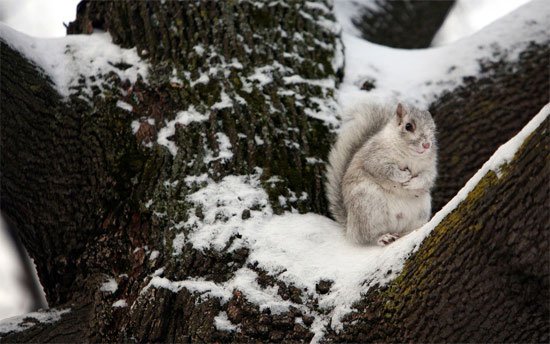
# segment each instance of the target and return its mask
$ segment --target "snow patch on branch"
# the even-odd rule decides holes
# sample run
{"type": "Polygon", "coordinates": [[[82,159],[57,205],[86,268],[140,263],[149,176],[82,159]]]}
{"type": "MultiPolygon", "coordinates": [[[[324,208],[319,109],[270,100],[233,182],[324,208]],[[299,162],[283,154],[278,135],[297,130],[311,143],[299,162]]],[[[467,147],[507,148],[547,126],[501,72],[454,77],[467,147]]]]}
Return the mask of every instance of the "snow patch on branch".
{"type": "Polygon", "coordinates": [[[233,102],[231,98],[228,96],[226,92],[222,90],[220,94],[220,101],[214,104],[213,104],[211,108],[214,109],[218,110],[226,108],[230,108],[233,106],[233,102]]]}
{"type": "Polygon", "coordinates": [[[226,312],[225,311],[221,311],[214,319],[214,326],[215,326],[217,330],[229,332],[239,331],[239,327],[231,323],[226,312]]]}
{"type": "Polygon", "coordinates": [[[272,215],[272,210],[269,202],[267,193],[261,188],[259,178],[262,170],[258,169],[257,174],[241,176],[227,176],[217,183],[211,182],[205,187],[188,196],[187,200],[202,210],[198,216],[195,207],[188,212],[188,220],[178,226],[191,229],[190,234],[181,233],[176,236],[173,243],[176,255],[180,253],[186,242],[191,243],[196,249],[203,249],[212,248],[220,251],[225,248],[229,240],[233,237],[232,250],[241,247],[244,243],[242,237],[236,239],[235,235],[257,228],[264,220],[272,215]]]}
{"type": "Polygon", "coordinates": [[[41,68],[52,81],[56,89],[62,97],[67,97],[76,92],[78,88],[82,86],[81,81],[85,82],[83,91],[85,95],[91,98],[93,94],[92,87],[96,86],[103,92],[105,80],[100,76],[115,73],[122,81],[129,80],[132,84],[136,82],[140,74],[145,81],[148,76],[149,65],[138,56],[136,49],[124,49],[112,43],[111,35],[107,33],[95,33],[91,35],[71,35],[60,38],[35,38],[16,31],[0,22],[0,39],[4,41],[14,49],[18,51],[41,68]]]}
{"type": "Polygon", "coordinates": [[[117,308],[123,308],[128,306],[127,301],[125,299],[121,299],[116,301],[112,304],[112,307],[117,308]]]}
{"type": "Polygon", "coordinates": [[[291,75],[293,76],[288,76],[283,78],[284,82],[287,84],[298,84],[302,83],[320,87],[325,88],[334,88],[335,86],[335,80],[330,78],[324,79],[304,79],[302,76],[298,75],[291,75]]]}
{"type": "Polygon", "coordinates": [[[214,282],[201,279],[192,279],[181,281],[172,281],[164,277],[154,276],[147,285],[141,292],[141,294],[145,294],[150,287],[167,289],[173,292],[178,292],[184,288],[191,292],[197,292],[211,297],[218,298],[224,303],[228,301],[232,295],[231,292],[222,286],[214,282]]]}
{"type": "Polygon", "coordinates": [[[359,20],[362,14],[367,11],[377,11],[380,7],[376,0],[333,0],[334,4],[334,14],[337,20],[342,27],[342,31],[361,38],[361,33],[354,24],[354,21],[359,20]]]}
{"type": "Polygon", "coordinates": [[[174,156],[177,154],[178,148],[174,141],[168,139],[175,134],[176,124],[186,126],[193,122],[200,122],[205,121],[209,118],[209,114],[203,114],[197,111],[193,105],[190,105],[188,109],[183,111],[179,111],[176,115],[175,119],[168,122],[165,127],[161,128],[158,134],[157,143],[160,145],[167,147],[171,154],[174,156]]]}
{"type": "Polygon", "coordinates": [[[133,110],[133,106],[123,101],[119,100],[118,100],[116,104],[117,107],[127,111],[130,112],[134,111],[133,110]]]}
{"type": "Polygon", "coordinates": [[[62,315],[70,312],[70,309],[63,309],[61,310],[53,310],[34,312],[29,313],[22,315],[1,320],[0,323],[0,334],[3,334],[13,332],[20,332],[28,329],[40,323],[48,324],[56,322],[60,320],[62,315]]]}
{"type": "Polygon", "coordinates": [[[227,135],[226,136],[223,132],[219,132],[215,134],[219,150],[217,156],[214,156],[213,152],[207,150],[207,155],[204,160],[207,164],[213,161],[219,161],[217,160],[226,161],[233,157],[233,153],[231,150],[232,146],[229,139],[227,135]]]}
{"type": "Polygon", "coordinates": [[[480,61],[497,61],[501,59],[513,63],[531,42],[542,44],[550,44],[550,7],[543,1],[532,1],[473,35],[462,39],[452,44],[435,48],[411,50],[391,48],[368,42],[348,32],[343,33],[342,38],[345,48],[345,60],[344,79],[339,91],[339,103],[350,107],[359,99],[364,100],[365,96],[384,100],[403,99],[425,108],[443,92],[462,85],[466,76],[477,76],[482,74],[480,61]],[[365,81],[372,84],[373,89],[368,91],[362,90],[365,81]]]}
{"type": "Polygon", "coordinates": [[[108,280],[101,285],[100,290],[101,291],[111,293],[115,293],[118,288],[118,284],[114,278],[109,278],[108,280]]]}

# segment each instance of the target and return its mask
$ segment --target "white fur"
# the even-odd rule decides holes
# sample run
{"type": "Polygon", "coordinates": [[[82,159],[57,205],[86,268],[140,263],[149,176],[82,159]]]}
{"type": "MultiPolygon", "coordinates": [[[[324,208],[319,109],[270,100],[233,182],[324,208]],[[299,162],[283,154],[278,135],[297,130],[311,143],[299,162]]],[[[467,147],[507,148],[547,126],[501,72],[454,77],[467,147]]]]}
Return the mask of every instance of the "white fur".
{"type": "Polygon", "coordinates": [[[383,127],[389,119],[388,116],[388,111],[379,105],[367,104],[356,104],[353,108],[347,110],[343,115],[345,122],[340,131],[337,141],[329,154],[329,164],[327,168],[327,180],[326,187],[331,213],[339,223],[345,224],[347,216],[343,203],[341,185],[344,174],[353,156],[367,140],[383,127]]]}
{"type": "Polygon", "coordinates": [[[329,156],[329,165],[327,173],[327,192],[331,211],[337,221],[346,227],[346,236],[353,242],[364,244],[373,244],[388,241],[387,233],[393,235],[393,239],[419,227],[428,221],[431,214],[431,199],[429,191],[433,185],[436,175],[436,147],[434,135],[435,127],[429,113],[406,105],[403,118],[396,115],[396,106],[382,106],[371,104],[363,104],[352,110],[352,120],[344,125],[338,139],[329,156]],[[422,142],[431,142],[431,148],[421,154],[416,151],[422,142]],[[419,125],[413,133],[405,132],[404,125],[409,122],[419,125]]]}

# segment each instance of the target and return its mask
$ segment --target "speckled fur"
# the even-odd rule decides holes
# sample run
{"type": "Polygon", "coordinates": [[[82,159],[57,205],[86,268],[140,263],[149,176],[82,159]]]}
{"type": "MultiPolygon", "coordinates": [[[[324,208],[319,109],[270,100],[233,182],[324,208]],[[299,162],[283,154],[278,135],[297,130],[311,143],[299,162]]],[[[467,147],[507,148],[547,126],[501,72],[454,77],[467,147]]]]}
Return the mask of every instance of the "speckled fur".
{"type": "Polygon", "coordinates": [[[426,223],[431,215],[431,201],[430,192],[436,177],[436,158],[435,125],[429,112],[420,110],[410,105],[401,104],[398,112],[396,105],[361,104],[353,109],[347,115],[352,119],[343,126],[338,139],[329,156],[329,164],[327,172],[327,191],[331,212],[337,221],[345,226],[348,239],[353,242],[361,244],[386,244],[426,223]],[[411,123],[414,127],[414,133],[406,130],[406,123],[411,123]],[[430,148],[425,151],[422,147],[422,143],[430,143],[430,148]]]}

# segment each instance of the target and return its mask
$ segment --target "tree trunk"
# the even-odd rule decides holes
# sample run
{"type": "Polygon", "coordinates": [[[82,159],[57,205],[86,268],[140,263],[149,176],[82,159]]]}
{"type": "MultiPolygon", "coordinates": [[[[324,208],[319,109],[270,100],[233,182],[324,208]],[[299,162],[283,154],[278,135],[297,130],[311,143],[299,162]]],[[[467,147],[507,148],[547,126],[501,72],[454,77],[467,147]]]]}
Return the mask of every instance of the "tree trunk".
{"type": "MultiPolygon", "coordinates": [[[[105,91],[84,101],[89,75],[66,103],[62,101],[42,74],[6,44],[1,44],[2,72],[1,210],[16,227],[37,268],[51,307],[72,308],[59,321],[4,336],[3,342],[45,341],[124,341],[155,342],[285,340],[307,341],[312,338],[313,319],[296,307],[277,315],[262,310],[237,289],[228,302],[183,288],[175,292],[165,288],[147,287],[151,277],[161,275],[173,281],[194,278],[216,283],[226,282],[247,262],[248,248],[229,249],[231,242],[240,240],[236,232],[224,248],[199,250],[188,243],[181,246],[179,238],[193,233],[190,217],[203,225],[209,221],[207,210],[187,197],[207,185],[204,180],[221,183],[233,174],[252,186],[256,179],[276,214],[289,210],[328,214],[323,187],[324,164],[336,126],[334,93],[342,67],[337,59],[341,46],[328,3],[306,4],[301,2],[260,4],[246,1],[202,2],[81,2],[76,19],[69,27],[70,33],[89,33],[94,27],[108,31],[118,45],[133,47],[151,62],[150,77],[133,85],[112,76],[101,76],[105,91]],[[202,121],[174,124],[174,135],[158,140],[179,111],[195,109],[208,116],[202,121]],[[226,311],[229,322],[240,325],[240,332],[219,331],[213,324],[220,311],[226,311]],[[99,290],[106,277],[113,277],[119,285],[112,294],[99,290]],[[119,99],[133,106],[132,113],[115,106],[119,99]],[[129,308],[111,307],[115,301],[125,299],[129,308]],[[132,120],[139,123],[136,134],[132,134],[132,120]]],[[[546,173],[548,138],[546,121],[524,146],[499,179],[489,173],[465,201],[438,226],[391,285],[368,292],[337,334],[328,329],[327,341],[505,341],[544,340],[548,333],[548,264],[540,264],[542,253],[548,251],[546,173]],[[478,323],[498,329],[475,331],[478,323]],[[499,287],[505,281],[511,288],[499,287]]],[[[520,83],[505,62],[488,65],[486,73],[439,99],[431,108],[440,129],[442,177],[435,191],[436,207],[441,207],[481,165],[498,145],[518,131],[544,104],[549,81],[544,78],[546,48],[532,45],[514,66],[521,69],[520,83]],[[512,108],[509,120],[495,131],[486,128],[512,108]],[[481,144],[463,150],[464,137],[473,137],[481,144]],[[468,118],[458,109],[470,109],[468,118]],[[476,92],[487,87],[492,92],[476,92]]],[[[304,292],[251,265],[261,287],[278,286],[279,295],[298,304],[304,292]]],[[[213,224],[221,226],[235,217],[247,220],[261,215],[266,204],[253,203],[237,214],[217,213],[213,224]]]]}

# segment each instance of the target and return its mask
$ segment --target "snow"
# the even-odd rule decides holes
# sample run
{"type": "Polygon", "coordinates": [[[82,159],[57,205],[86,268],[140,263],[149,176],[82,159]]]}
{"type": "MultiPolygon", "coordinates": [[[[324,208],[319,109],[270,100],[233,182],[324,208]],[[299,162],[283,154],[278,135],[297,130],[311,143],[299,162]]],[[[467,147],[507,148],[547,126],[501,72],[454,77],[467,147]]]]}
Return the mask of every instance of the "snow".
{"type": "Polygon", "coordinates": [[[129,112],[132,112],[133,110],[133,106],[123,101],[119,100],[118,100],[116,104],[116,106],[129,112]]]}
{"type": "MultiPolygon", "coordinates": [[[[247,300],[260,306],[260,311],[269,308],[272,314],[279,314],[287,310],[293,303],[288,300],[284,300],[277,294],[278,290],[278,286],[264,288],[259,285],[257,281],[257,273],[250,269],[245,267],[236,271],[233,277],[229,281],[222,283],[216,283],[199,278],[190,279],[181,281],[172,281],[163,277],[153,277],[142,291],[142,295],[151,287],[167,289],[173,292],[178,292],[184,288],[193,293],[197,293],[210,298],[218,298],[223,305],[230,300],[233,294],[233,290],[239,290],[246,296],[247,300]]],[[[294,305],[303,310],[306,314],[310,312],[304,306],[294,305]]]]}
{"type": "Polygon", "coordinates": [[[260,146],[264,144],[265,142],[262,138],[257,135],[255,135],[254,139],[256,146],[260,146]]]}
{"type": "Polygon", "coordinates": [[[190,86],[193,87],[198,84],[209,84],[207,83],[211,80],[210,79],[207,73],[201,73],[199,77],[199,78],[190,82],[190,86]]]}
{"type": "Polygon", "coordinates": [[[344,47],[341,41],[337,39],[335,49],[335,53],[334,57],[332,61],[332,65],[334,72],[338,72],[337,71],[345,66],[345,62],[344,47]]]}
{"type": "Polygon", "coordinates": [[[194,184],[201,184],[209,181],[208,175],[206,173],[196,176],[187,176],[184,178],[184,182],[185,182],[187,186],[191,186],[194,184]]]}
{"type": "Polygon", "coordinates": [[[220,101],[214,104],[213,104],[211,108],[214,109],[221,110],[219,109],[229,108],[233,106],[233,102],[226,92],[222,90],[220,94],[220,101]]]}
{"type": "Polygon", "coordinates": [[[193,122],[200,122],[205,121],[209,118],[209,114],[203,114],[196,110],[194,106],[190,105],[187,110],[177,112],[175,119],[168,122],[165,127],[161,128],[159,131],[157,139],[157,143],[168,148],[168,149],[174,157],[177,153],[178,149],[175,143],[167,138],[175,135],[176,124],[186,126],[193,122]]]}
{"type": "Polygon", "coordinates": [[[159,257],[160,253],[158,250],[155,250],[151,251],[150,255],[149,260],[155,260],[159,257]]]}
{"type": "Polygon", "coordinates": [[[162,267],[154,271],[152,275],[150,275],[154,277],[157,276],[162,276],[164,274],[165,268],[166,267],[162,267]]]}
{"type": "Polygon", "coordinates": [[[110,293],[114,293],[118,288],[118,284],[114,278],[110,278],[100,286],[100,291],[102,291],[110,293]]]}
{"type": "Polygon", "coordinates": [[[0,334],[14,332],[20,332],[32,327],[38,323],[45,323],[45,324],[57,322],[61,319],[61,315],[68,313],[71,309],[63,309],[61,310],[53,310],[34,312],[29,313],[18,316],[5,319],[0,321],[0,334]]]}
{"type": "Polygon", "coordinates": [[[112,304],[112,307],[117,308],[123,308],[128,306],[127,301],[125,299],[121,299],[119,300],[118,300],[112,304]]]}
{"type": "Polygon", "coordinates": [[[193,47],[193,48],[198,55],[201,56],[204,54],[205,50],[205,48],[200,44],[197,45],[193,47]]]}
{"type": "Polygon", "coordinates": [[[232,324],[228,318],[227,314],[225,311],[221,311],[214,319],[214,325],[218,330],[230,332],[237,331],[238,329],[237,325],[232,324]]]}
{"type": "Polygon", "coordinates": [[[228,290],[213,282],[200,279],[192,279],[181,281],[172,281],[164,277],[154,276],[147,285],[141,292],[143,294],[151,287],[167,289],[173,292],[178,292],[184,288],[191,292],[198,292],[202,294],[208,294],[208,296],[221,299],[222,301],[227,302],[231,297],[231,292],[228,290]]]}
{"type": "Polygon", "coordinates": [[[321,3],[318,3],[310,1],[306,1],[305,3],[305,7],[308,8],[315,9],[319,10],[325,14],[330,14],[331,12],[331,10],[325,5],[321,3]]]}
{"type": "Polygon", "coordinates": [[[219,160],[224,161],[231,159],[234,156],[231,150],[232,146],[228,137],[222,132],[218,132],[215,134],[218,144],[219,151],[217,156],[213,156],[213,153],[209,151],[207,155],[204,160],[207,164],[213,161],[219,160]]]}
{"type": "Polygon", "coordinates": [[[325,79],[304,79],[302,76],[298,75],[293,75],[289,76],[283,77],[284,82],[287,84],[296,84],[303,83],[324,88],[333,88],[335,87],[335,83],[334,79],[329,78],[325,79]]]}
{"type": "Polygon", "coordinates": [[[464,77],[470,75],[474,76],[480,73],[479,59],[496,60],[502,58],[510,62],[516,61],[521,51],[532,41],[547,45],[550,35],[550,8],[545,1],[532,1],[475,34],[449,45],[434,48],[413,50],[395,49],[368,42],[344,31],[342,37],[345,48],[345,76],[339,91],[339,103],[350,106],[359,100],[363,100],[367,97],[384,101],[393,100],[397,98],[413,103],[421,107],[426,107],[443,91],[462,85],[464,77]],[[360,90],[363,83],[369,79],[374,81],[375,88],[369,92],[360,90]],[[537,30],[533,29],[536,24],[537,30]]]}
{"type": "Polygon", "coordinates": [[[257,81],[259,86],[262,87],[274,81],[273,80],[271,73],[273,69],[272,66],[264,66],[262,67],[257,67],[252,75],[248,76],[247,78],[252,81],[257,81]]]}
{"type": "Polygon", "coordinates": [[[76,15],[76,8],[80,0],[57,0],[53,1],[33,0],[2,0],[0,3],[0,20],[16,30],[20,31],[32,36],[43,37],[61,37],[66,35],[66,28],[63,24],[74,20],[76,15]]]}
{"type": "Polygon", "coordinates": [[[132,133],[135,135],[139,130],[141,125],[139,120],[133,120],[131,123],[132,133]]]}
{"type": "Polygon", "coordinates": [[[343,31],[356,36],[360,38],[361,33],[356,27],[353,23],[353,20],[360,20],[363,10],[369,10],[376,11],[379,7],[375,0],[333,0],[334,6],[334,14],[336,18],[338,23],[342,26],[343,31]]]}
{"type": "MultiPolygon", "coordinates": [[[[211,182],[205,187],[188,196],[187,200],[202,209],[204,219],[198,218],[193,209],[188,212],[188,220],[180,226],[197,229],[189,234],[187,238],[183,233],[177,235],[174,241],[175,253],[180,253],[186,240],[199,249],[213,248],[219,250],[223,249],[230,238],[237,233],[242,232],[247,228],[257,228],[263,219],[272,215],[272,210],[269,204],[268,197],[264,190],[260,187],[259,179],[261,172],[258,168],[258,174],[246,176],[227,176],[217,183],[211,182]],[[243,220],[243,214],[247,210],[250,214],[249,219],[243,220]]],[[[239,247],[244,244],[240,238],[233,241],[233,249],[239,247]]]]}
{"type": "Polygon", "coordinates": [[[309,101],[314,104],[314,107],[305,107],[304,112],[307,116],[318,119],[326,123],[332,128],[336,127],[340,124],[340,119],[336,115],[337,111],[338,113],[339,106],[333,99],[329,98],[327,99],[315,97],[309,97],[309,101]]]}
{"type": "Polygon", "coordinates": [[[118,75],[121,80],[128,80],[132,83],[136,82],[139,74],[146,80],[148,73],[148,64],[141,60],[135,49],[123,49],[111,42],[111,36],[107,33],[95,33],[91,35],[72,35],[60,38],[35,38],[16,31],[0,22],[0,38],[13,48],[35,63],[50,77],[56,89],[62,97],[66,97],[75,92],[73,88],[79,85],[78,80],[83,76],[87,76],[85,92],[89,98],[92,94],[91,87],[96,86],[103,90],[102,78],[96,78],[94,82],[88,77],[108,74],[112,72],[118,75]],[[116,67],[120,62],[131,66],[125,69],[116,67]]]}
{"type": "MultiPolygon", "coordinates": [[[[531,0],[508,0],[504,1],[486,0],[457,0],[444,22],[432,41],[432,45],[441,45],[448,44],[473,33],[481,29],[485,26],[507,14],[531,0]]],[[[536,1],[547,1],[545,0],[533,0],[536,1]]]]}

